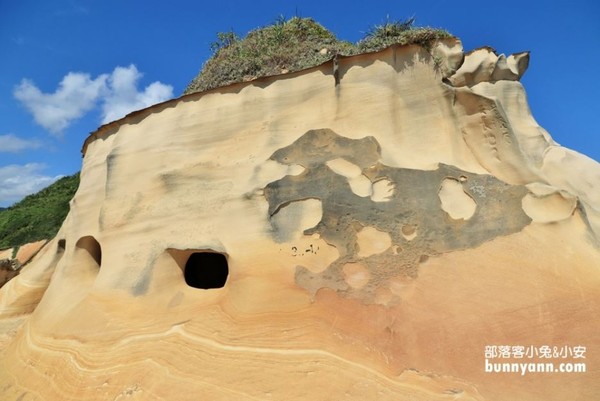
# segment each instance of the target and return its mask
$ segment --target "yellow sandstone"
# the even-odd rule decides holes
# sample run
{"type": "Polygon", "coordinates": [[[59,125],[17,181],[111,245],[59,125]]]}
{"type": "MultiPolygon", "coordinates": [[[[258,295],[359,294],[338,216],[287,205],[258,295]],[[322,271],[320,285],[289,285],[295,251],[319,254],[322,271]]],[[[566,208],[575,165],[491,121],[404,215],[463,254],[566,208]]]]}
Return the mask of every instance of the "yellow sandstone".
{"type": "Polygon", "coordinates": [[[464,55],[459,40],[446,40],[429,50],[416,46],[394,46],[380,52],[343,58],[300,72],[255,80],[182,97],[139,111],[99,129],[85,141],[81,183],[62,228],[23,271],[0,290],[0,391],[4,400],[412,400],[546,400],[597,400],[600,389],[598,318],[600,314],[600,164],[555,143],[531,116],[520,79],[528,64],[528,53],[506,57],[484,47],[464,55]],[[586,346],[585,360],[552,358],[552,362],[587,362],[586,373],[486,373],[485,346],[586,346]]]}

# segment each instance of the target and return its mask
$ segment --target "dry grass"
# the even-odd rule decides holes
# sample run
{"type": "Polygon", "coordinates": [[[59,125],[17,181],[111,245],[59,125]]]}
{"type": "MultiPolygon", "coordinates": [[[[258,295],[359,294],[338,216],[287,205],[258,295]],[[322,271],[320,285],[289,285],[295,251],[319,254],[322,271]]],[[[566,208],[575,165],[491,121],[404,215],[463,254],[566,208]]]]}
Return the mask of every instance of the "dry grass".
{"type": "Polygon", "coordinates": [[[241,39],[232,31],[217,33],[217,40],[210,46],[214,54],[204,65],[200,73],[187,87],[184,94],[204,91],[237,82],[247,81],[259,77],[297,71],[315,66],[327,61],[337,54],[350,55],[381,50],[393,44],[418,44],[427,48],[437,40],[453,36],[444,30],[429,28],[413,28],[414,18],[403,21],[387,21],[383,24],[372,27],[363,39],[355,44],[337,39],[334,34],[310,18],[300,18],[296,17],[286,20],[281,16],[272,25],[249,32],[245,38],[241,39]]]}

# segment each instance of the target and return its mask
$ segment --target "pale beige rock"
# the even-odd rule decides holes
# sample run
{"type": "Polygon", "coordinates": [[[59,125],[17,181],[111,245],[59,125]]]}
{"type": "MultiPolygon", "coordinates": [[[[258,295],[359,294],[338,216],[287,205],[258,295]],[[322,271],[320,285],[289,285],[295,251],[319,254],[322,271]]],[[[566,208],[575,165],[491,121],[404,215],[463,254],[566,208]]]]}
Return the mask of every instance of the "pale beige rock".
{"type": "Polygon", "coordinates": [[[457,220],[459,219],[466,220],[470,219],[475,213],[477,206],[475,202],[464,190],[462,185],[459,180],[446,178],[442,182],[438,195],[440,199],[442,208],[452,219],[457,220]]]}
{"type": "Polygon", "coordinates": [[[358,253],[359,257],[368,257],[383,252],[391,247],[392,241],[388,233],[380,231],[373,227],[365,227],[357,232],[357,238],[356,242],[359,249],[358,253]]]}
{"type": "Polygon", "coordinates": [[[0,303],[1,316],[4,318],[11,318],[30,313],[35,309],[47,289],[54,270],[64,251],[64,243],[56,239],[48,242],[36,255],[35,263],[24,266],[20,271],[19,275],[4,285],[1,290],[0,303]]]}
{"type": "Polygon", "coordinates": [[[42,240],[32,243],[25,244],[15,248],[11,248],[0,251],[0,288],[4,286],[5,284],[18,275],[22,267],[28,263],[40,250],[48,241],[46,240],[42,240]]]}
{"type": "Polygon", "coordinates": [[[416,46],[393,47],[377,53],[339,59],[336,78],[332,62],[303,72],[256,80],[177,99],[135,113],[99,129],[85,141],[81,183],[61,230],[16,277],[0,290],[0,389],[5,400],[246,400],[568,400],[593,401],[600,392],[598,317],[600,310],[600,246],[598,242],[600,167],[593,161],[557,145],[532,119],[518,77],[524,73],[525,56],[502,59],[486,49],[461,57],[456,41],[434,55],[416,46]],[[485,345],[586,345],[587,373],[518,375],[484,372],[485,345]],[[227,279],[219,285],[202,275],[208,271],[227,279]],[[445,183],[452,182],[449,197],[439,191],[445,183]]]}
{"type": "Polygon", "coordinates": [[[0,251],[0,259],[8,259],[12,258],[13,250],[13,248],[8,248],[10,249],[7,249],[0,251]]]}
{"type": "Polygon", "coordinates": [[[349,286],[355,289],[359,289],[363,287],[367,284],[370,279],[370,274],[369,269],[365,266],[359,263],[346,263],[343,268],[345,279],[349,286]]]}
{"type": "Polygon", "coordinates": [[[301,238],[304,231],[316,226],[322,218],[322,205],[320,201],[316,199],[307,199],[293,202],[281,209],[271,220],[273,226],[278,232],[285,233],[286,240],[292,240],[301,238]]]}
{"type": "Polygon", "coordinates": [[[507,58],[504,54],[497,55],[493,49],[488,47],[482,47],[468,53],[464,58],[463,62],[453,75],[448,78],[454,87],[465,86],[472,86],[482,82],[494,82],[502,80],[515,81],[521,78],[528,66],[529,60],[529,52],[524,52],[511,55],[507,58]]]}
{"type": "Polygon", "coordinates": [[[577,198],[564,191],[559,191],[552,187],[537,183],[535,183],[527,186],[532,191],[523,198],[523,209],[528,216],[535,222],[542,223],[547,223],[554,222],[566,219],[572,216],[577,206],[577,198]]]}
{"type": "Polygon", "coordinates": [[[459,67],[463,64],[464,56],[462,44],[459,39],[453,38],[455,39],[448,39],[438,42],[433,46],[432,53],[435,65],[442,73],[443,77],[448,77],[454,74],[459,67]]]}
{"type": "Polygon", "coordinates": [[[372,187],[372,191],[371,200],[375,202],[389,202],[393,195],[395,190],[395,186],[393,182],[387,179],[382,179],[373,183],[372,187]]]}
{"type": "Polygon", "coordinates": [[[597,184],[600,179],[600,171],[598,162],[574,151],[560,146],[550,146],[545,150],[542,163],[541,170],[547,178],[547,182],[557,188],[563,189],[577,197],[580,202],[584,205],[589,222],[597,237],[600,236],[600,185],[597,184]],[[572,175],[567,173],[572,171],[572,175]]]}
{"type": "Polygon", "coordinates": [[[363,174],[361,168],[341,158],[328,161],[325,164],[337,174],[341,175],[347,178],[348,182],[353,193],[359,196],[364,197],[371,196],[373,193],[373,185],[369,179],[363,174]]]}
{"type": "Polygon", "coordinates": [[[49,241],[45,240],[42,240],[31,243],[25,244],[20,246],[16,255],[16,259],[23,265],[30,261],[31,258],[40,251],[40,249],[49,241]]]}

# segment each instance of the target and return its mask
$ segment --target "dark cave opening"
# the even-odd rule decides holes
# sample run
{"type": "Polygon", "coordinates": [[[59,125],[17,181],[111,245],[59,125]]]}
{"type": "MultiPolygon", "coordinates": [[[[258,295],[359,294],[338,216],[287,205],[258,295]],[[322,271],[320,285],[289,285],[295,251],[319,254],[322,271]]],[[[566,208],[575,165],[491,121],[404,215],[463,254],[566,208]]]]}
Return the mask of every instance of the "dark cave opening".
{"type": "Polygon", "coordinates": [[[211,252],[195,252],[190,255],[185,265],[184,276],[186,283],[191,287],[203,289],[222,288],[225,284],[229,273],[229,269],[227,259],[224,254],[211,252]]]}

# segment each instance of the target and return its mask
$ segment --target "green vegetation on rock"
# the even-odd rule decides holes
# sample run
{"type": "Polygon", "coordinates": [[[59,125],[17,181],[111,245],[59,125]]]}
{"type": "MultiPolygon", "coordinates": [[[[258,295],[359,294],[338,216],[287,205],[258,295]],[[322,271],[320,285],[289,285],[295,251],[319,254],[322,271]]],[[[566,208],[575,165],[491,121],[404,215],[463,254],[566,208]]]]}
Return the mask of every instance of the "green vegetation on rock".
{"type": "Polygon", "coordinates": [[[8,248],[43,239],[50,239],[55,236],[69,211],[69,202],[74,195],[79,185],[79,172],[73,175],[61,178],[51,185],[35,194],[30,195],[8,208],[0,211],[0,248],[8,248]]]}
{"type": "Polygon", "coordinates": [[[201,72],[187,87],[185,94],[208,90],[213,88],[260,77],[296,71],[320,64],[330,59],[333,54],[354,54],[355,50],[354,45],[348,42],[339,41],[334,35],[322,26],[311,19],[295,17],[287,21],[281,17],[272,25],[249,32],[245,38],[241,39],[233,32],[218,33],[216,42],[211,45],[214,54],[204,65],[201,72]]]}
{"type": "Polygon", "coordinates": [[[394,44],[406,45],[415,44],[419,45],[429,50],[436,41],[454,37],[450,33],[445,30],[428,27],[414,27],[415,18],[410,18],[404,21],[391,21],[388,19],[385,23],[372,27],[367,33],[364,39],[357,43],[358,52],[362,53],[379,51],[394,44]]]}
{"type": "Polygon", "coordinates": [[[414,17],[404,21],[387,21],[383,24],[372,27],[363,39],[356,44],[337,39],[335,35],[310,18],[300,18],[296,17],[286,20],[281,16],[273,24],[250,32],[242,39],[232,31],[218,33],[216,41],[211,44],[213,55],[204,65],[200,73],[187,87],[183,94],[199,92],[234,83],[246,81],[261,77],[297,71],[324,63],[336,55],[350,55],[381,50],[393,44],[418,44],[428,49],[436,40],[453,37],[446,30],[413,27],[414,17]]]}

